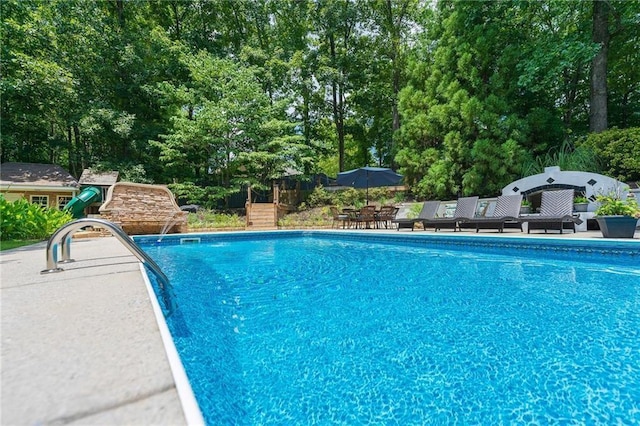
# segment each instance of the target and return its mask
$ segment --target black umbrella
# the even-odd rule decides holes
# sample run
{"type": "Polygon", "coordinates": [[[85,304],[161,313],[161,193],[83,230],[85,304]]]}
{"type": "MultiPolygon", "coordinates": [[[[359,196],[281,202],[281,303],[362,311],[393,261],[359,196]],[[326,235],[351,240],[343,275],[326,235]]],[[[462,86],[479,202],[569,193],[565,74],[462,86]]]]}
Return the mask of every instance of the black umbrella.
{"type": "Polygon", "coordinates": [[[366,196],[368,205],[368,188],[372,187],[391,186],[399,184],[403,177],[403,176],[389,168],[367,167],[363,167],[339,173],[336,182],[339,185],[348,186],[356,188],[366,188],[367,192],[366,196]]]}

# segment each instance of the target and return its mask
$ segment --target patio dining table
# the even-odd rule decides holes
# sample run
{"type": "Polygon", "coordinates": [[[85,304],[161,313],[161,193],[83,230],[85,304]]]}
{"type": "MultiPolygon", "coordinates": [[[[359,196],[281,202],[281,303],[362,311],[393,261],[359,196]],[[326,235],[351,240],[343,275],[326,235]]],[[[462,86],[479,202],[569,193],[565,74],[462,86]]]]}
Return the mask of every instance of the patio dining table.
{"type": "Polygon", "coordinates": [[[349,215],[349,222],[348,226],[351,227],[352,222],[357,229],[358,225],[358,222],[365,222],[365,229],[371,229],[369,224],[373,222],[375,230],[380,228],[380,221],[386,219],[379,216],[382,210],[378,208],[373,211],[373,216],[364,218],[361,215],[362,211],[368,207],[362,209],[350,208],[343,208],[341,213],[349,215]]]}

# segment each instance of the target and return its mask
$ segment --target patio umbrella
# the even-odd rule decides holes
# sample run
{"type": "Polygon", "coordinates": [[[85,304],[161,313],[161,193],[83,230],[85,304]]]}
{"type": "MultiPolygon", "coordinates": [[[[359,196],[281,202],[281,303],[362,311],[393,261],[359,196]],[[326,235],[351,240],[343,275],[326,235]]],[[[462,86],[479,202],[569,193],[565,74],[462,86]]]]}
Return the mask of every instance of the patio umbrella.
{"type": "Polygon", "coordinates": [[[362,167],[360,168],[338,173],[336,183],[339,185],[348,186],[356,188],[366,188],[367,205],[368,203],[368,188],[372,187],[391,186],[399,184],[403,177],[403,176],[389,168],[367,167],[362,167]]]}

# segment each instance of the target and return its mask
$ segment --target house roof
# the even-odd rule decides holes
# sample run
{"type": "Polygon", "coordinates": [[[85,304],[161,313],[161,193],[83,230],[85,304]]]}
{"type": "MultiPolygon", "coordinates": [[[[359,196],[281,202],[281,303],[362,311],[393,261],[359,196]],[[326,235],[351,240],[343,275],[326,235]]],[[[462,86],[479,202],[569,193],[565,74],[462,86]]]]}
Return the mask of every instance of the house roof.
{"type": "Polygon", "coordinates": [[[52,164],[28,163],[2,163],[0,166],[0,184],[4,187],[12,186],[27,187],[66,188],[78,188],[78,182],[72,175],[60,166],[52,164]]]}
{"type": "Polygon", "coordinates": [[[90,169],[84,169],[82,174],[79,180],[80,185],[91,185],[106,186],[110,186],[114,184],[118,181],[119,175],[119,171],[97,171],[90,169]]]}

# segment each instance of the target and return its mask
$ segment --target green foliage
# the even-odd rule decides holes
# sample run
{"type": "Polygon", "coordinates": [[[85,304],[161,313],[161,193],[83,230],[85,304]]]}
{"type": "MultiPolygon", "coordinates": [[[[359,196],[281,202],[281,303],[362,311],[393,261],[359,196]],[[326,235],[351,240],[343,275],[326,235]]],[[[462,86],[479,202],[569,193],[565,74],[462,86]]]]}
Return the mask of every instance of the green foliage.
{"type": "MultiPolygon", "coordinates": [[[[0,27],[0,116],[1,161],[56,162],[78,177],[83,169],[106,161],[130,181],[194,185],[207,191],[185,190],[185,196],[214,205],[245,184],[269,186],[271,178],[290,168],[306,173],[321,170],[334,177],[338,171],[368,164],[399,166],[412,192],[423,197],[448,197],[466,193],[492,193],[501,183],[520,176],[528,163],[547,163],[547,156],[557,155],[564,141],[575,141],[586,133],[589,111],[589,64],[598,47],[591,40],[593,2],[469,1],[426,2],[417,0],[325,1],[262,0],[248,1],[191,1],[3,0],[0,27]]],[[[608,54],[609,124],[625,128],[640,125],[639,0],[610,0],[612,36],[608,54]]],[[[615,157],[606,173],[637,180],[637,164],[615,157]]],[[[632,151],[624,151],[627,159],[639,157],[632,151]]]]}
{"type": "Polygon", "coordinates": [[[208,208],[212,208],[216,206],[219,200],[222,200],[231,195],[238,193],[239,189],[235,188],[227,188],[216,186],[203,187],[191,182],[185,182],[183,183],[175,183],[167,185],[180,203],[193,204],[199,205],[208,208]]]}
{"type": "Polygon", "coordinates": [[[206,188],[201,187],[191,182],[187,182],[183,183],[177,183],[169,184],[168,187],[180,203],[201,205],[205,205],[207,199],[206,194],[206,188]]]}
{"type": "Polygon", "coordinates": [[[512,74],[517,62],[511,42],[517,38],[515,29],[505,25],[511,18],[513,11],[506,2],[484,2],[481,7],[471,2],[443,2],[438,4],[433,28],[423,39],[412,60],[424,65],[413,65],[409,84],[400,94],[400,109],[404,118],[398,140],[401,147],[395,159],[413,192],[423,198],[447,198],[461,194],[491,194],[518,176],[525,157],[524,146],[528,133],[527,121],[516,114],[516,99],[509,96],[517,90],[512,74]]]}
{"type": "Polygon", "coordinates": [[[525,151],[515,140],[508,140],[502,144],[493,143],[489,140],[482,139],[475,142],[472,151],[473,165],[469,171],[463,177],[464,195],[475,194],[481,196],[487,196],[501,192],[502,188],[512,182],[513,176],[518,175],[520,166],[525,158],[525,151]]]}
{"type": "Polygon", "coordinates": [[[415,203],[410,206],[408,211],[407,214],[407,218],[418,218],[422,209],[423,205],[422,203],[415,203]]]}
{"type": "MultiPolygon", "coordinates": [[[[366,190],[361,189],[349,188],[338,191],[328,191],[321,187],[316,187],[306,200],[306,204],[300,208],[327,206],[333,205],[340,206],[353,206],[358,208],[366,205],[366,190]]],[[[392,203],[390,192],[388,188],[385,187],[369,188],[369,203],[386,204],[392,203]]]]}
{"type": "Polygon", "coordinates": [[[598,133],[591,133],[578,144],[580,148],[592,151],[595,157],[601,161],[602,165],[602,172],[621,181],[640,181],[640,127],[626,129],[613,129],[598,133]]]}
{"type": "Polygon", "coordinates": [[[40,242],[42,240],[38,240],[35,239],[31,240],[0,240],[0,251],[13,249],[29,245],[40,242]]]}
{"type": "Polygon", "coordinates": [[[565,142],[557,149],[553,149],[543,155],[538,156],[532,161],[525,163],[523,167],[521,176],[525,177],[531,175],[543,173],[546,167],[559,166],[562,170],[573,171],[581,171],[599,173],[601,172],[602,157],[597,154],[594,150],[585,145],[581,145],[574,147],[570,142],[565,142]]]}
{"type": "Polygon", "coordinates": [[[51,236],[59,227],[72,220],[72,216],[68,213],[52,208],[43,208],[24,199],[20,199],[13,202],[9,202],[2,196],[0,196],[0,238],[4,240],[21,239],[45,239],[51,236]]]}
{"type": "Polygon", "coordinates": [[[188,227],[191,229],[225,228],[244,228],[245,224],[245,219],[235,214],[220,213],[212,210],[204,209],[200,209],[197,213],[188,213],[188,227]]]}
{"type": "Polygon", "coordinates": [[[598,195],[595,200],[600,204],[594,213],[598,216],[604,216],[615,215],[630,216],[640,218],[640,207],[636,199],[632,197],[628,197],[623,200],[618,190],[611,193],[598,195]]]}
{"type": "Polygon", "coordinates": [[[288,228],[292,229],[312,227],[316,228],[321,227],[330,227],[333,223],[333,219],[329,207],[325,206],[320,208],[314,208],[302,211],[294,212],[286,214],[285,216],[279,219],[278,226],[282,228],[288,228]]]}
{"type": "Polygon", "coordinates": [[[325,190],[322,186],[317,186],[309,195],[306,200],[306,204],[310,207],[316,207],[336,204],[336,197],[334,192],[330,192],[325,190]]]}

